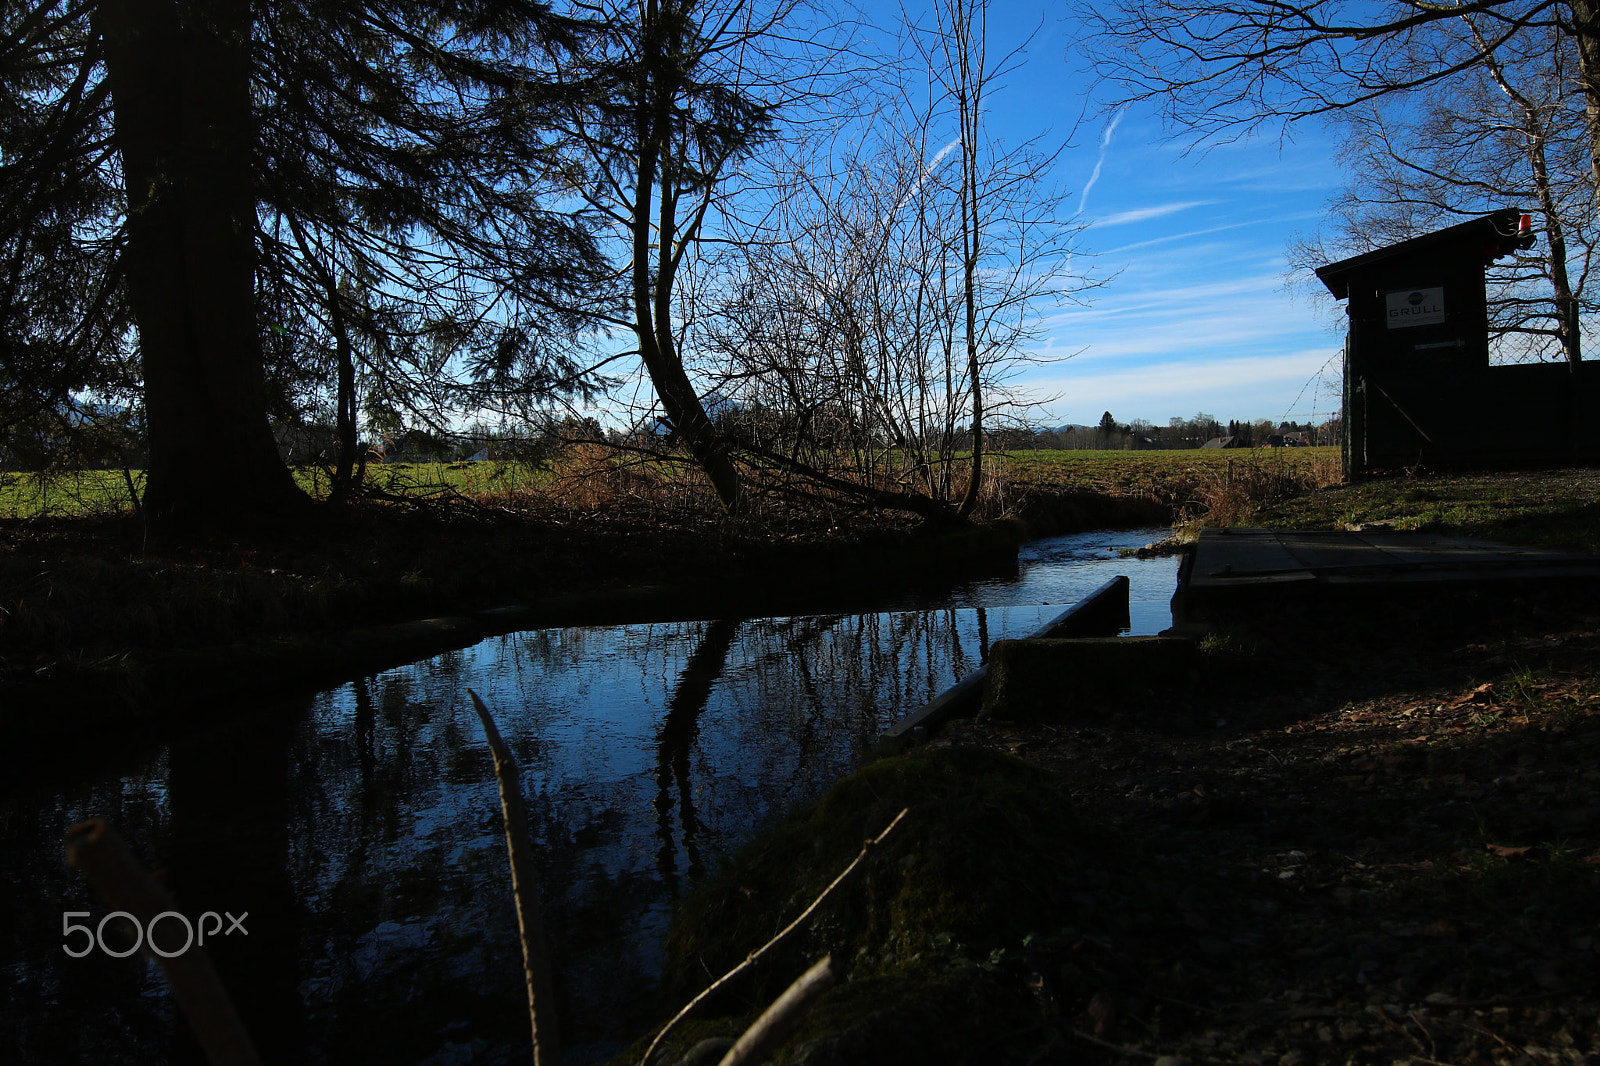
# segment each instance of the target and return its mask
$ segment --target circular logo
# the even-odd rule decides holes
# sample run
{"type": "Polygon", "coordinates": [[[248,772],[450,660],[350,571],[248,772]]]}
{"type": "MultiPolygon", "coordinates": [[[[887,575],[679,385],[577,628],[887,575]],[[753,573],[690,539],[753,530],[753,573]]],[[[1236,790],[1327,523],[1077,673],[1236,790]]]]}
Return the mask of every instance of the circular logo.
{"type": "Polygon", "coordinates": [[[1407,298],[1407,302],[1413,306],[1419,305],[1425,298],[1423,293],[1419,292],[1411,292],[1407,298]]]}

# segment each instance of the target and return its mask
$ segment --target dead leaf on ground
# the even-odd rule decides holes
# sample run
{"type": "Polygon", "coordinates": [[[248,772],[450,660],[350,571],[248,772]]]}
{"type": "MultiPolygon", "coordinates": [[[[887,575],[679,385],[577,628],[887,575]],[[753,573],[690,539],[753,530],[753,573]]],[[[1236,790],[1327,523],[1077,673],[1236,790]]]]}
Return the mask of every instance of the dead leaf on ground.
{"type": "Polygon", "coordinates": [[[1479,685],[1469,693],[1459,698],[1447,706],[1452,709],[1470,703],[1489,703],[1493,700],[1494,683],[1485,683],[1479,685]]]}

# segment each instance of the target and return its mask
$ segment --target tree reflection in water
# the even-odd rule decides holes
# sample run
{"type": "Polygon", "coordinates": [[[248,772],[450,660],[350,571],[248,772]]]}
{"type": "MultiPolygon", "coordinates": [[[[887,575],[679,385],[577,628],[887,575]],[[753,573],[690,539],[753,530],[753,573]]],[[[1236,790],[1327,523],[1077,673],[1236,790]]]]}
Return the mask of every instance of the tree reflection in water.
{"type": "Polygon", "coordinates": [[[690,753],[698,732],[698,718],[707,705],[713,686],[722,674],[739,622],[719,619],[710,623],[686,665],[673,693],[659,733],[656,773],[657,793],[654,803],[661,846],[657,862],[659,874],[675,898],[678,894],[676,848],[672,835],[672,791],[676,787],[683,847],[688,858],[687,876],[697,879],[703,871],[695,838],[697,825],[690,774],[690,753]]]}

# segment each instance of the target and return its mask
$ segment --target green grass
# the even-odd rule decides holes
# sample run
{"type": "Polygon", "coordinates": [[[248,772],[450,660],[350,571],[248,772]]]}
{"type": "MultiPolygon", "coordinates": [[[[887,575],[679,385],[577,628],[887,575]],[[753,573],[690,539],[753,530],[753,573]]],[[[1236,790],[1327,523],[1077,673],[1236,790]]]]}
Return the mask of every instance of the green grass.
{"type": "MultiPolygon", "coordinates": [[[[443,492],[453,492],[472,497],[527,491],[547,486],[556,477],[550,468],[522,462],[493,460],[473,463],[423,462],[413,463],[401,462],[370,465],[367,470],[367,481],[385,491],[402,495],[425,495],[443,492]]],[[[323,471],[311,467],[297,471],[297,479],[308,493],[320,499],[329,489],[329,479],[323,471]]]]}
{"type": "Polygon", "coordinates": [[[1589,551],[1600,551],[1600,471],[1566,470],[1449,476],[1397,477],[1371,480],[1331,488],[1271,505],[1255,517],[1258,524],[1279,528],[1336,529],[1383,527],[1589,551]]]}
{"type": "Polygon", "coordinates": [[[1046,486],[1070,487],[1103,491],[1142,492],[1164,497],[1184,491],[1194,483],[1225,475],[1230,467],[1281,470],[1300,479],[1312,473],[1326,481],[1336,474],[1339,464],[1339,450],[1331,447],[1267,449],[1206,449],[1143,451],[1021,451],[1005,455],[1006,475],[1013,480],[1046,486]]]}
{"type": "MultiPolygon", "coordinates": [[[[24,472],[0,472],[0,519],[71,516],[115,513],[133,509],[127,482],[128,475],[141,495],[144,490],[144,471],[86,470],[43,474],[24,472]]],[[[415,496],[452,492],[474,497],[526,491],[549,485],[556,475],[548,468],[508,460],[471,463],[406,463],[372,464],[366,473],[370,484],[392,494],[415,496]]],[[[323,498],[330,489],[330,479],[324,471],[314,468],[297,468],[295,478],[312,497],[323,498]]]]}
{"type": "Polygon", "coordinates": [[[1096,493],[1111,496],[1133,496],[1153,500],[1171,508],[1175,526],[1186,536],[1205,526],[1252,525],[1263,507],[1338,483],[1341,477],[1338,450],[1331,448],[1298,448],[1294,449],[1264,449],[1156,451],[1063,451],[1019,453],[1008,457],[1003,477],[1025,492],[1049,494],[1096,493]]]}
{"type": "MultiPolygon", "coordinates": [[[[52,516],[67,516],[115,512],[132,508],[126,477],[121,470],[85,470],[44,475],[25,472],[0,472],[0,518],[22,518],[52,516]]],[[[138,490],[143,491],[143,471],[133,471],[131,475],[138,490]]]]}
{"type": "MultiPolygon", "coordinates": [[[[1260,525],[1278,528],[1337,529],[1375,526],[1600,552],[1600,471],[1576,470],[1380,478],[1351,485],[1339,484],[1339,455],[1335,448],[1282,449],[1150,451],[1025,451],[999,456],[1001,480],[1018,489],[1047,493],[1085,492],[1151,498],[1171,506],[1180,523],[1191,525],[1260,525]]],[[[515,462],[375,464],[367,469],[370,482],[389,493],[414,497],[448,492],[476,498],[535,492],[582,507],[602,507],[620,497],[665,489],[662,472],[582,453],[549,467],[515,462]]],[[[29,473],[0,473],[0,519],[115,513],[132,508],[126,477],[120,470],[70,472],[45,478],[29,473]]],[[[295,475],[312,496],[324,496],[330,486],[325,472],[304,468],[295,475]]],[[[143,490],[143,471],[133,471],[134,484],[143,490]]]]}
{"type": "MultiPolygon", "coordinates": [[[[1182,504],[1199,486],[1224,476],[1229,469],[1299,472],[1338,464],[1336,449],[1140,451],[1032,451],[998,456],[1004,479],[1048,490],[1105,492],[1149,496],[1182,504]]],[[[549,466],[507,461],[468,463],[429,462],[372,464],[366,472],[371,484],[392,494],[417,496],[448,492],[475,497],[549,489],[565,475],[576,482],[596,473],[616,481],[649,477],[644,468],[586,454],[549,466]]],[[[30,473],[0,473],[0,518],[101,514],[131,509],[131,498],[121,470],[85,470],[43,476],[30,473]]],[[[295,471],[297,480],[312,497],[323,498],[331,486],[326,472],[309,466],[295,471]]],[[[132,471],[134,483],[143,492],[143,471],[132,471]]],[[[588,495],[604,496],[605,488],[596,482],[588,495]]]]}

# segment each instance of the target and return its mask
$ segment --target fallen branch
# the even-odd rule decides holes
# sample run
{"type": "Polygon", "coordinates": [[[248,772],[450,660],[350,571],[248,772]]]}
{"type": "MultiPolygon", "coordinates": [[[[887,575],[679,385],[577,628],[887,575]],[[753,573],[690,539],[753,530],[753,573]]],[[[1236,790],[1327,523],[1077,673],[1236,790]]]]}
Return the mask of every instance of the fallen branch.
{"type": "Polygon", "coordinates": [[[720,1061],[719,1066],[753,1066],[765,1060],[794,1030],[818,998],[836,983],[837,975],[832,966],[831,956],[827,956],[809,969],[780,995],[745,1032],[720,1061]]]}
{"type": "Polygon", "coordinates": [[[548,951],[543,925],[527,827],[527,817],[515,761],[504,744],[486,706],[473,690],[467,689],[492,751],[502,807],[505,833],[522,950],[535,1066],[559,1066],[560,1052],[548,951]]]}
{"type": "Polygon", "coordinates": [[[809,918],[821,905],[859,866],[873,848],[881,843],[909,812],[907,808],[900,811],[882,832],[865,842],[859,854],[816,898],[803,912],[765,944],[751,953],[740,963],[696,996],[671,1019],[665,1025],[650,1044],[641,1060],[641,1066],[648,1066],[669,1033],[700,1003],[753,966],[760,958],[784,940],[809,918]]]}
{"type": "Polygon", "coordinates": [[[127,912],[146,933],[140,948],[155,959],[211,1066],[260,1066],[260,1057],[218,975],[201,947],[175,941],[177,923],[169,921],[163,926],[154,921],[159,915],[176,910],[173,900],[139,865],[118,833],[102,818],[95,818],[67,830],[66,843],[68,862],[82,870],[115,911],[127,912]],[[156,937],[163,939],[159,950],[154,950],[156,937]]]}
{"type": "Polygon", "coordinates": [[[1154,1061],[1162,1057],[1158,1054],[1104,1040],[1077,1029],[1071,1029],[1071,1035],[1097,1047],[1116,1052],[1123,1056],[1138,1057],[1154,1061]]]}

